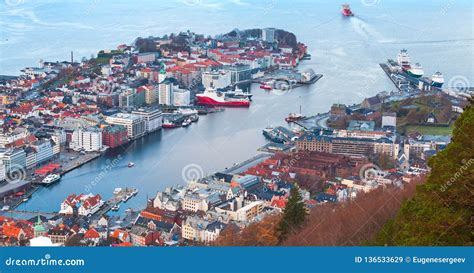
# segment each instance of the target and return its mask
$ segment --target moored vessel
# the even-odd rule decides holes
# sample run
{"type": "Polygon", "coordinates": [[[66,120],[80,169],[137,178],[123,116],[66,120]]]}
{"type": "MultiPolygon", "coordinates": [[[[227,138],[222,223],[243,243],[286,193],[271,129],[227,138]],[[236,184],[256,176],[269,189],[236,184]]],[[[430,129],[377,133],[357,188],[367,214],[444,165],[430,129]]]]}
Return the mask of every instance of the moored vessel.
{"type": "Polygon", "coordinates": [[[441,88],[445,81],[444,82],[444,77],[442,73],[438,71],[432,75],[431,80],[431,85],[435,87],[441,88]]]}
{"type": "Polygon", "coordinates": [[[42,180],[42,184],[47,186],[56,182],[60,180],[61,176],[58,174],[51,174],[47,176],[42,180]]]}
{"type": "Polygon", "coordinates": [[[250,107],[250,100],[247,98],[228,98],[223,94],[219,92],[219,93],[214,89],[207,89],[202,93],[196,95],[197,104],[201,105],[214,106],[237,107],[250,107]]]}

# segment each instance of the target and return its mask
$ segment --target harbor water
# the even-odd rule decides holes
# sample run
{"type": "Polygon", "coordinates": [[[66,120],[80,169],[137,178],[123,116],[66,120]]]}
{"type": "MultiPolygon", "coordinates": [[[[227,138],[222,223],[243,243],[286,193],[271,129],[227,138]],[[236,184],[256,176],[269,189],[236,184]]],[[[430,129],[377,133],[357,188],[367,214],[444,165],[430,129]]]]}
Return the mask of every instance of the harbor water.
{"type": "Polygon", "coordinates": [[[208,174],[231,166],[255,155],[258,148],[267,143],[260,131],[267,126],[286,125],[284,119],[289,113],[298,111],[301,104],[303,114],[310,115],[327,111],[332,103],[354,104],[381,91],[390,91],[396,89],[378,64],[389,58],[394,58],[401,48],[407,48],[412,60],[422,64],[427,77],[439,70],[444,73],[447,85],[452,78],[464,85],[474,84],[474,35],[471,28],[465,26],[473,21],[472,1],[410,1],[406,0],[348,1],[356,16],[349,18],[342,18],[339,4],[332,1],[283,1],[263,0],[256,3],[241,1],[184,1],[172,2],[150,1],[138,4],[130,4],[122,2],[88,1],[61,2],[51,1],[6,1],[1,8],[0,74],[16,74],[23,66],[35,66],[40,58],[48,61],[68,59],[71,49],[77,58],[88,57],[101,49],[112,48],[122,43],[129,43],[139,36],[162,35],[185,30],[212,35],[237,29],[276,27],[293,32],[299,40],[307,45],[313,59],[301,62],[299,69],[311,68],[325,76],[314,85],[301,87],[285,93],[267,93],[254,84],[251,90],[254,95],[252,105],[247,109],[227,109],[223,112],[201,116],[199,121],[188,127],[159,131],[113,151],[65,175],[59,183],[37,191],[30,200],[17,208],[23,210],[58,211],[61,202],[68,194],[86,192],[99,193],[106,199],[110,198],[115,187],[137,188],[140,194],[121,206],[121,211],[129,207],[142,208],[148,198],[154,197],[157,191],[172,185],[183,184],[185,179],[208,174]],[[136,165],[130,168],[126,165],[132,160],[136,165]]]}

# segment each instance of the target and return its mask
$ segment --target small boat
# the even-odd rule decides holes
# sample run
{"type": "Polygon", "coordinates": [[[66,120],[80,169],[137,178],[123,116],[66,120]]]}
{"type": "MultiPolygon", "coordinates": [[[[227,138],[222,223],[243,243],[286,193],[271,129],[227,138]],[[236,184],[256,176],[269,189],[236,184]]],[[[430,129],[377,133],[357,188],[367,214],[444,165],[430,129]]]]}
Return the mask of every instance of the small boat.
{"type": "Polygon", "coordinates": [[[271,90],[274,88],[268,83],[264,83],[260,85],[260,88],[266,90],[271,90]]]}
{"type": "Polygon", "coordinates": [[[134,162],[129,162],[128,165],[129,168],[133,167],[135,164],[134,162]]]}
{"type": "Polygon", "coordinates": [[[291,123],[289,122],[294,122],[305,118],[305,116],[300,113],[290,113],[285,119],[286,122],[291,123]]]}
{"type": "Polygon", "coordinates": [[[118,211],[120,208],[121,207],[117,204],[111,207],[112,212],[113,211],[118,211]]]}
{"type": "Polygon", "coordinates": [[[176,128],[177,126],[176,124],[166,119],[166,121],[165,119],[162,125],[162,128],[168,129],[171,128],[176,128]]]}
{"type": "Polygon", "coordinates": [[[349,5],[347,4],[343,4],[342,7],[342,15],[346,17],[354,16],[353,12],[351,10],[349,5]]]}
{"type": "Polygon", "coordinates": [[[185,119],[182,123],[182,127],[187,127],[191,124],[191,120],[189,119],[185,119]]]}
{"type": "Polygon", "coordinates": [[[116,195],[122,192],[122,188],[115,188],[113,194],[116,195]]]}
{"type": "Polygon", "coordinates": [[[132,192],[133,197],[134,196],[138,194],[138,189],[134,189],[132,192]]]}
{"type": "Polygon", "coordinates": [[[190,118],[191,122],[196,122],[200,119],[199,118],[198,114],[194,114],[190,116],[190,118]]]}
{"type": "Polygon", "coordinates": [[[129,208],[125,210],[125,213],[131,213],[133,210],[130,208],[129,208]]]}
{"type": "Polygon", "coordinates": [[[42,180],[42,184],[47,186],[56,182],[60,180],[61,176],[58,174],[51,174],[47,176],[42,180]]]}
{"type": "Polygon", "coordinates": [[[123,196],[121,200],[121,201],[125,203],[126,201],[127,203],[128,199],[126,196],[123,196]]]}
{"type": "Polygon", "coordinates": [[[30,199],[27,198],[24,198],[23,197],[22,202],[26,202],[30,199]]]}
{"type": "Polygon", "coordinates": [[[300,111],[297,113],[289,113],[288,117],[285,118],[285,121],[289,123],[292,122],[293,122],[306,118],[306,116],[302,115],[301,112],[301,104],[300,107],[300,111]]]}

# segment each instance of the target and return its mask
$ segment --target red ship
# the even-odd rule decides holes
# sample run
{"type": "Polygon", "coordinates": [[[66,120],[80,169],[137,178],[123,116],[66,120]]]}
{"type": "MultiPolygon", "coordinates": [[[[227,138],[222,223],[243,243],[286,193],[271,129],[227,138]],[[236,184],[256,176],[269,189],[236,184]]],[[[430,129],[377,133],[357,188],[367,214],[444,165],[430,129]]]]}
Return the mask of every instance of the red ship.
{"type": "Polygon", "coordinates": [[[214,89],[207,89],[201,94],[196,94],[197,104],[201,105],[210,106],[214,106],[237,107],[250,107],[250,100],[247,98],[227,98],[224,94],[216,92],[214,89]]]}
{"type": "Polygon", "coordinates": [[[176,128],[177,126],[176,124],[168,120],[164,120],[163,125],[162,123],[162,128],[168,129],[172,128],[176,128]]]}
{"type": "Polygon", "coordinates": [[[347,17],[354,16],[353,12],[351,10],[349,5],[347,4],[343,4],[342,7],[342,14],[347,17]]]}

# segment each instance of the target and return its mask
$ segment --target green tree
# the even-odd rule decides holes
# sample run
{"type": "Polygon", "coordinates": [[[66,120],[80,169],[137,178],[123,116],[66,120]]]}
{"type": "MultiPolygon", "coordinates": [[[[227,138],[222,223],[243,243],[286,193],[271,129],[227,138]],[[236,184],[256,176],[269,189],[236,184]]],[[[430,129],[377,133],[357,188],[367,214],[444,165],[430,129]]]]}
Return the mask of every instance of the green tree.
{"type": "Polygon", "coordinates": [[[306,214],[307,214],[305,206],[299,193],[299,189],[296,185],[291,189],[289,198],[287,203],[283,212],[283,216],[279,223],[277,230],[278,231],[279,239],[281,240],[285,239],[287,235],[301,227],[305,220],[306,214]]]}
{"type": "Polygon", "coordinates": [[[426,183],[418,186],[417,191],[413,199],[404,202],[396,217],[385,225],[374,241],[375,245],[472,245],[472,211],[474,211],[474,198],[472,191],[474,184],[474,142],[472,138],[474,134],[474,110],[471,105],[464,109],[463,114],[456,120],[451,142],[446,149],[440,152],[429,160],[429,164],[432,169],[426,183]]]}

